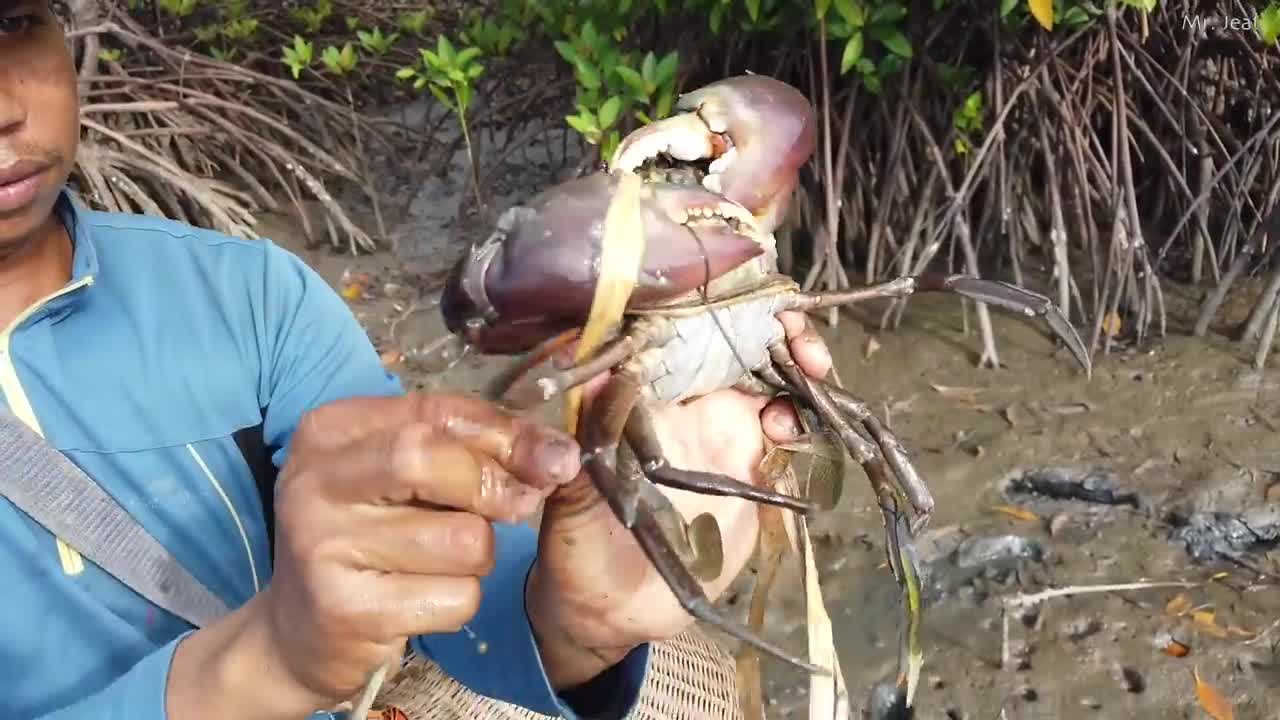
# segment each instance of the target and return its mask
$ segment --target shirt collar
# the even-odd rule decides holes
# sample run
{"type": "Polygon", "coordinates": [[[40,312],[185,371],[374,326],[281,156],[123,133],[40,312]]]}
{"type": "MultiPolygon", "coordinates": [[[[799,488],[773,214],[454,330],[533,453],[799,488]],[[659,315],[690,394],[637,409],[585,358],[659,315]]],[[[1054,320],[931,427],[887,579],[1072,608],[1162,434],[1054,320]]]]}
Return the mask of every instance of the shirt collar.
{"type": "Polygon", "coordinates": [[[73,245],[72,284],[84,282],[86,278],[92,279],[99,271],[97,251],[88,225],[84,220],[85,209],[68,188],[64,188],[60,193],[53,209],[67,230],[73,245]]]}

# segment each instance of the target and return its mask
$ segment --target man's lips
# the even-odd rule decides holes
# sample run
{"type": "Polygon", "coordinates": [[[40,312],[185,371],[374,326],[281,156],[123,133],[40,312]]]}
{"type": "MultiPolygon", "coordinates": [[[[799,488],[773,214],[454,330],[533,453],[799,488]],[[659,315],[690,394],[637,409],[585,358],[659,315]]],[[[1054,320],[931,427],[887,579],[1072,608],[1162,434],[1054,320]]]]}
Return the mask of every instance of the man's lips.
{"type": "Polygon", "coordinates": [[[16,211],[31,203],[38,192],[40,176],[52,166],[48,161],[20,160],[0,168],[0,214],[16,211]]]}

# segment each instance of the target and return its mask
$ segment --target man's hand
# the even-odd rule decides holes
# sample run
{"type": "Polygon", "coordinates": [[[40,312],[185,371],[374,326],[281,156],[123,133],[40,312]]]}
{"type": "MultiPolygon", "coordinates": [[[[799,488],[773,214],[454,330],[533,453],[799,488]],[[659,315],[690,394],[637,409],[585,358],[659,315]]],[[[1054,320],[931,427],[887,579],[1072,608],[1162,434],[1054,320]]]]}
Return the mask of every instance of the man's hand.
{"type": "MultiPolygon", "coordinates": [[[[550,496],[544,509],[538,558],[530,578],[526,601],[551,682],[562,690],[585,682],[620,660],[639,643],[667,640],[685,630],[693,621],[600,496],[595,493],[585,472],[572,484],[550,496]],[[584,510],[583,494],[590,498],[584,510]]],[[[765,434],[774,442],[785,442],[799,434],[798,423],[789,401],[754,396],[729,389],[663,411],[658,427],[671,464],[682,469],[716,472],[758,485],[758,465],[763,458],[765,434]]],[[[726,589],[748,561],[754,549],[758,530],[757,506],[752,502],[663,488],[686,520],[706,511],[717,516],[724,544],[724,571],[721,577],[703,588],[713,600],[726,589]]],[[[825,377],[832,365],[828,349],[802,312],[781,314],[793,355],[803,370],[812,377],[825,377]]],[[[599,390],[606,376],[592,381],[586,395],[599,390]]]]}
{"type": "Polygon", "coordinates": [[[292,442],[290,456],[276,486],[277,540],[274,575],[269,587],[223,621],[184,640],[176,651],[168,697],[169,708],[183,707],[180,717],[242,717],[251,703],[256,718],[298,718],[339,703],[361,690],[372,670],[403,652],[408,636],[457,631],[480,607],[480,581],[494,567],[493,521],[514,521],[531,516],[548,492],[580,474],[580,449],[568,434],[507,414],[485,402],[452,395],[412,395],[400,398],[363,398],[330,404],[305,417],[292,442]]]}

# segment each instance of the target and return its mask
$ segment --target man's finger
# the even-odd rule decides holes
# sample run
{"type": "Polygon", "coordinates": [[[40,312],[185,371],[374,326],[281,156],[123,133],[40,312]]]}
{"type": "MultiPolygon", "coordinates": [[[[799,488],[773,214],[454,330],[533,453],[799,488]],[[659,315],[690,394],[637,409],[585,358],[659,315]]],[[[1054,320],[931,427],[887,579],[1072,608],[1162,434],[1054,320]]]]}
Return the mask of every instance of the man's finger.
{"type": "Polygon", "coordinates": [[[382,574],[372,573],[361,574],[354,587],[344,588],[346,600],[338,610],[353,617],[371,637],[384,642],[416,635],[455,632],[472,619],[479,608],[482,594],[479,578],[472,576],[382,574]]]}
{"type": "Polygon", "coordinates": [[[810,321],[806,313],[801,311],[786,311],[778,314],[777,318],[784,328],[793,357],[802,370],[811,377],[821,379],[827,376],[832,366],[832,357],[825,341],[810,321]]]}
{"type": "Polygon", "coordinates": [[[545,470],[536,463],[527,463],[513,472],[488,455],[436,431],[425,423],[413,423],[397,429],[387,430],[349,446],[320,453],[307,461],[315,468],[312,474],[321,478],[319,491],[324,497],[344,503],[386,505],[422,504],[475,513],[492,520],[514,521],[533,513],[542,496],[535,488],[548,485],[545,470]]]}
{"type": "Polygon", "coordinates": [[[304,417],[291,452],[340,449],[371,437],[411,425],[423,426],[431,434],[454,438],[493,458],[511,473],[539,487],[552,487],[572,480],[580,470],[581,452],[576,442],[567,433],[529,418],[512,414],[490,403],[463,395],[414,393],[398,398],[366,397],[341,400],[319,408],[304,417]]]}
{"type": "Polygon", "coordinates": [[[348,565],[357,569],[402,574],[433,575],[483,576],[492,572],[495,560],[495,533],[490,521],[479,514],[408,507],[381,509],[372,520],[350,534],[348,565]]]}
{"type": "Polygon", "coordinates": [[[777,397],[770,401],[761,413],[761,424],[766,435],[773,443],[785,443],[793,441],[802,435],[802,429],[792,399],[785,397],[777,397]]]}

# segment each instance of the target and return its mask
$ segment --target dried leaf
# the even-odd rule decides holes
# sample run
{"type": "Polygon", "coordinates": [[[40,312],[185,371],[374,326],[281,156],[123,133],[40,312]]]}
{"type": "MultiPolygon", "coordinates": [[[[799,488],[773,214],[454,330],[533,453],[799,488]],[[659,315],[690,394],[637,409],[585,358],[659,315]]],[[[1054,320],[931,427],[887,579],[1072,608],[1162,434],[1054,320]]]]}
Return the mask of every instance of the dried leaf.
{"type": "Polygon", "coordinates": [[[1018,507],[1005,505],[992,506],[992,510],[1003,514],[1015,519],[1028,522],[1040,521],[1040,517],[1034,512],[1018,507]]]}
{"type": "Polygon", "coordinates": [[[1192,617],[1196,628],[1208,634],[1221,638],[1225,638],[1229,635],[1226,630],[1217,624],[1214,611],[1208,610],[1202,610],[1192,613],[1192,617]]]}
{"type": "MultiPolygon", "coordinates": [[[[575,352],[575,361],[580,363],[597,351],[621,322],[637,281],[645,250],[645,238],[641,215],[641,200],[646,191],[639,176],[634,174],[623,174],[606,212],[603,226],[598,275],[591,306],[575,352]]],[[[571,435],[576,434],[582,403],[582,387],[577,385],[566,393],[564,410],[566,429],[571,435]]]]}
{"type": "Polygon", "coordinates": [[[1041,26],[1048,30],[1052,30],[1054,26],[1054,17],[1053,0],[1028,0],[1028,6],[1031,13],[1041,26]]]}
{"type": "Polygon", "coordinates": [[[1201,707],[1215,720],[1234,720],[1233,708],[1230,702],[1215,688],[1202,680],[1198,674],[1198,669],[1193,668],[1193,677],[1197,698],[1201,707]]]}
{"type": "Polygon", "coordinates": [[[1104,317],[1102,325],[1103,332],[1109,337],[1116,337],[1120,332],[1122,328],[1122,322],[1118,314],[1114,312],[1108,312],[1104,317]]]}
{"type": "Polygon", "coordinates": [[[869,335],[866,339],[863,350],[864,358],[869,359],[882,347],[874,335],[869,335]]]}
{"type": "Polygon", "coordinates": [[[346,284],[341,291],[342,297],[348,300],[354,301],[362,298],[365,290],[364,286],[355,282],[346,284]]]}
{"type": "Polygon", "coordinates": [[[1185,594],[1179,594],[1168,602],[1165,608],[1166,615],[1175,616],[1180,616],[1186,613],[1192,606],[1191,602],[1185,594]]]}
{"type": "Polygon", "coordinates": [[[956,387],[931,384],[931,387],[946,399],[973,403],[977,401],[977,396],[982,390],[982,388],[974,387],[956,387]]]}
{"type": "Polygon", "coordinates": [[[830,670],[833,676],[825,678],[816,674],[810,675],[809,696],[809,719],[814,720],[819,718],[850,717],[850,700],[837,654],[835,650],[832,623],[823,598],[816,565],[814,560],[812,540],[804,517],[788,513],[790,522],[794,527],[794,533],[801,542],[800,548],[803,559],[803,581],[806,595],[808,654],[810,662],[830,670]]]}
{"type": "Polygon", "coordinates": [[[1190,650],[1188,646],[1176,640],[1171,639],[1168,643],[1162,650],[1166,655],[1179,658],[1184,657],[1188,654],[1190,650]]]}

